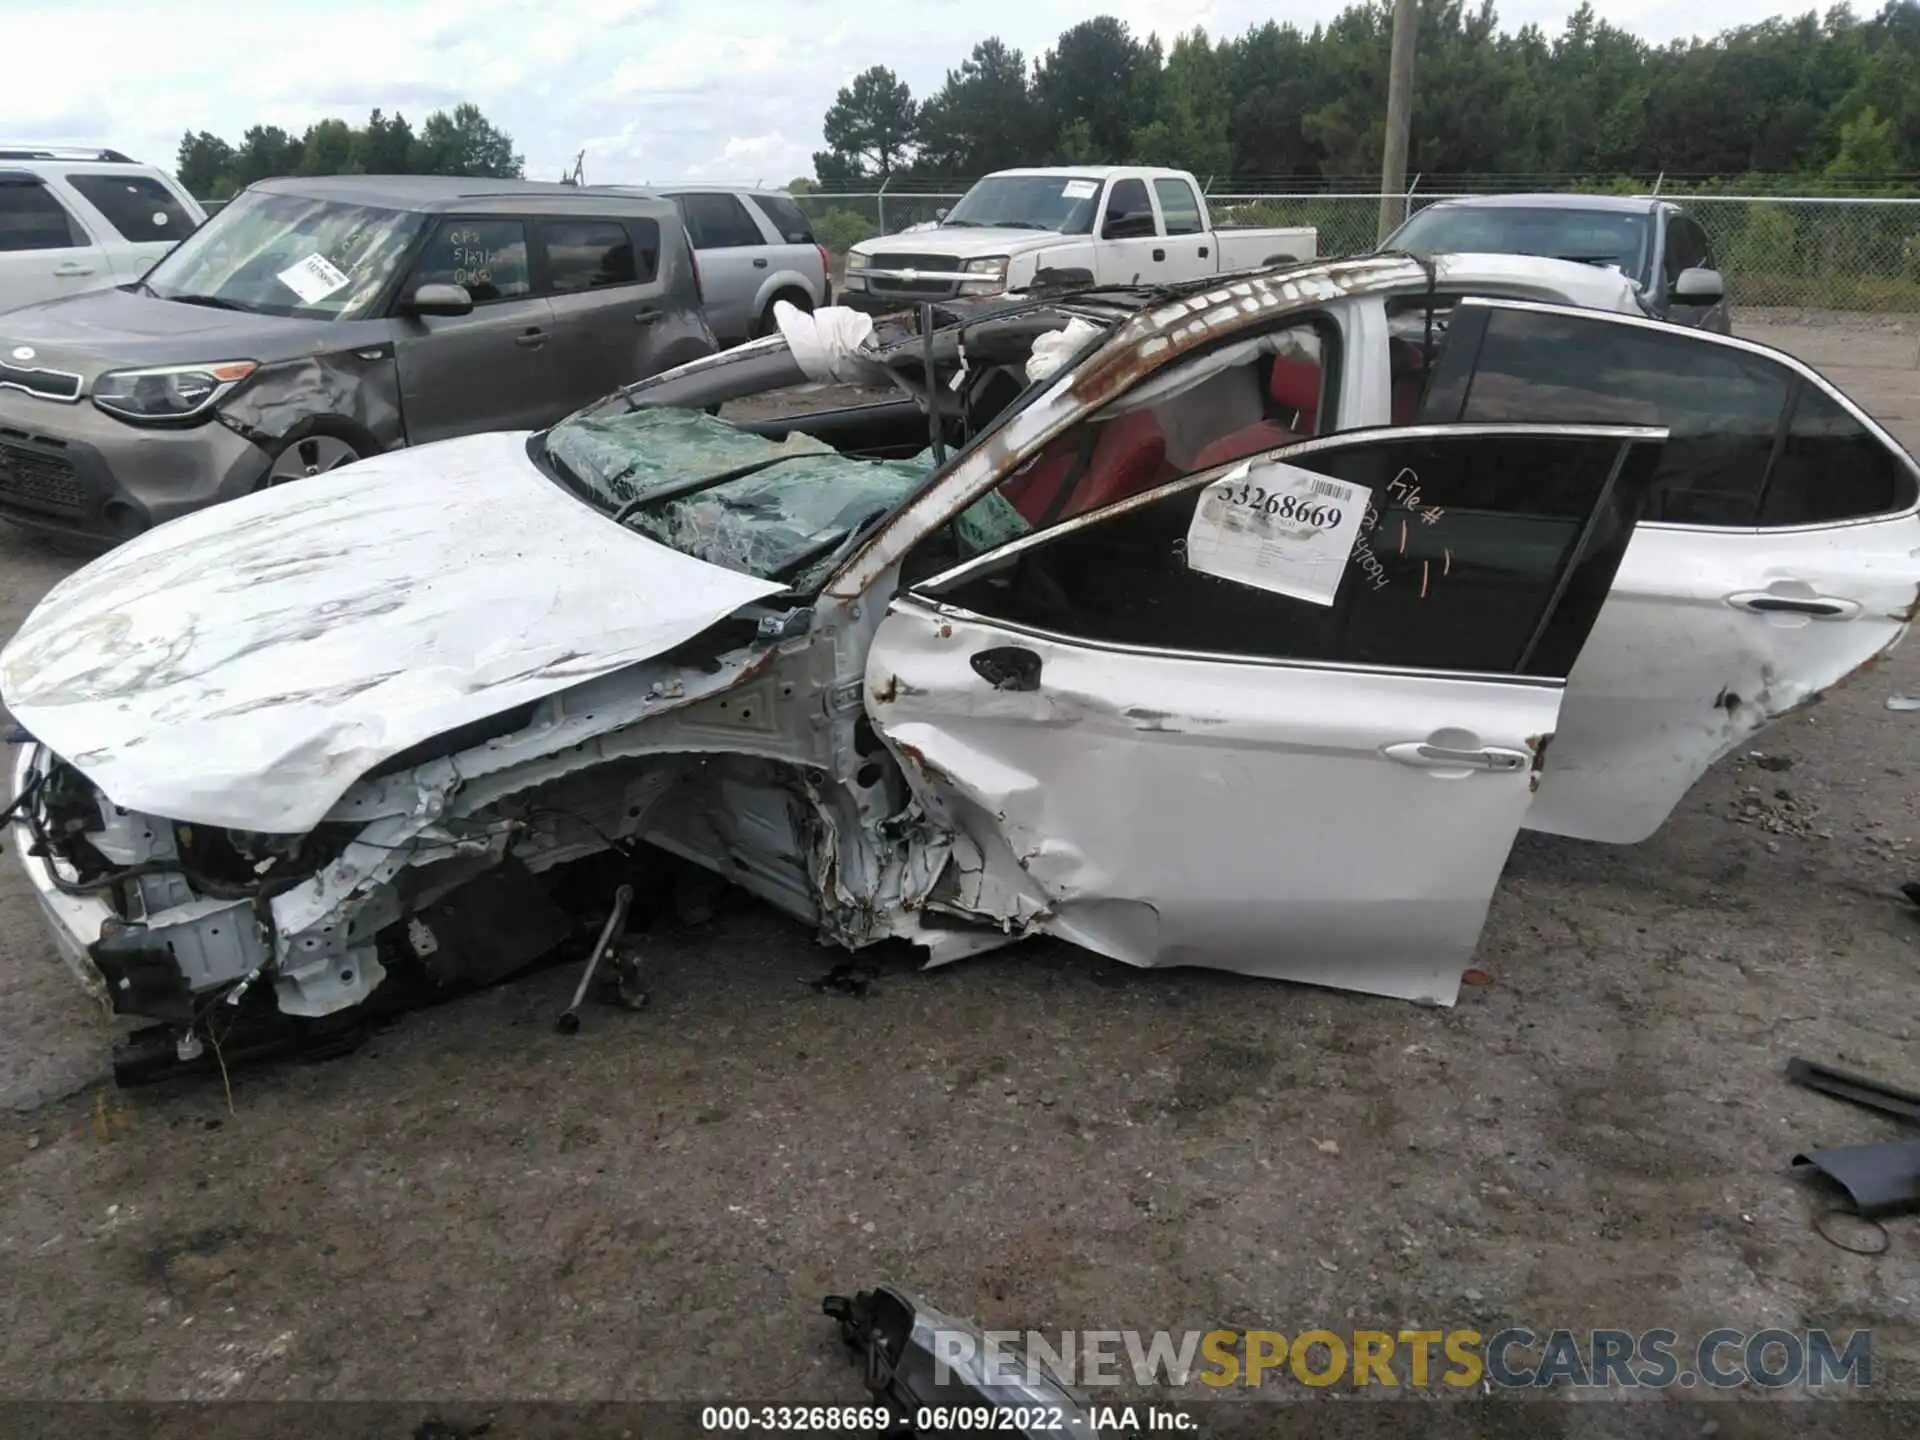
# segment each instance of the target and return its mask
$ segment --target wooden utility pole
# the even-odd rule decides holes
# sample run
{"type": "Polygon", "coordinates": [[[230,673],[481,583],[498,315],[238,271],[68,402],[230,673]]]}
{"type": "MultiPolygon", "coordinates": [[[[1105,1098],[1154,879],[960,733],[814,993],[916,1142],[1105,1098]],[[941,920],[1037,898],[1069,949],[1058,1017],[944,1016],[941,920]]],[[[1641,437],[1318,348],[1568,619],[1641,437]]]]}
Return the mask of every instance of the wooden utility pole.
{"type": "Polygon", "coordinates": [[[1383,242],[1405,217],[1405,191],[1413,86],[1418,0],[1395,0],[1391,46],[1387,111],[1377,240],[1383,242]]]}

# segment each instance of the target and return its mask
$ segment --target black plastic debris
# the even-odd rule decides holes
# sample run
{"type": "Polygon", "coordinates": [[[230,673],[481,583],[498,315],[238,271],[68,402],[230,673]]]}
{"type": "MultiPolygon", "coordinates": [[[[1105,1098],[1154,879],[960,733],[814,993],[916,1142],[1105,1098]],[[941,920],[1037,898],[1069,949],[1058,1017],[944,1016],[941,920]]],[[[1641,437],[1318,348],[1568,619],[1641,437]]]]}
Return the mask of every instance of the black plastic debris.
{"type": "MultiPolygon", "coordinates": [[[[1811,1150],[1793,1155],[1791,1164],[1810,1167],[1842,1188],[1863,1220],[1873,1220],[1920,1210],[1920,1138],[1811,1150]]],[[[1794,1057],[1787,1063],[1787,1076],[1794,1083],[1920,1126],[1920,1095],[1874,1078],[1794,1057]]]]}
{"type": "Polygon", "coordinates": [[[1811,1166],[1844,1189],[1861,1219],[1874,1220],[1920,1210],[1920,1139],[1814,1150],[1793,1156],[1794,1166],[1811,1166]]]}
{"type": "Polygon", "coordinates": [[[891,1433],[931,1437],[947,1433],[948,1419],[933,1428],[919,1428],[921,1415],[958,1418],[966,1414],[1004,1418],[1007,1423],[984,1426],[1028,1440],[1074,1440],[1095,1435],[1091,1418],[1078,1400],[1047,1373],[1025,1365],[1016,1357],[994,1355],[981,1328],[935,1310],[893,1286],[882,1284],[851,1296],[827,1295],[821,1304],[824,1313],[838,1322],[844,1343],[861,1361],[866,1389],[900,1415],[904,1428],[891,1433]]]}
{"type": "Polygon", "coordinates": [[[825,975],[804,983],[816,993],[824,994],[831,993],[863,998],[878,992],[874,984],[880,973],[880,966],[870,963],[844,962],[836,965],[825,975]]]}

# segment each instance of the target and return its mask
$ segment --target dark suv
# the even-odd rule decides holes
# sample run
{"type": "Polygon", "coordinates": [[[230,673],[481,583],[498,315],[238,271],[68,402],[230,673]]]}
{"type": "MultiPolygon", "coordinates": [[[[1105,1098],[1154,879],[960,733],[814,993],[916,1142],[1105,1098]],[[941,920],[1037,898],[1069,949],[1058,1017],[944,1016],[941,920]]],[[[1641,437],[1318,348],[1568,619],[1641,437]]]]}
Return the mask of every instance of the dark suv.
{"type": "Polygon", "coordinates": [[[0,516],[29,529],[113,542],[205,505],[333,469],[379,451],[476,432],[543,428],[620,386],[717,350],[703,313],[696,267],[678,211],[665,200],[589,187],[476,178],[359,176],[265,181],[248,189],[134,283],[0,313],[0,516]]]}
{"type": "Polygon", "coordinates": [[[1724,284],[1703,226],[1681,206],[1659,198],[1560,194],[1485,195],[1435,202],[1412,216],[1386,240],[1380,250],[1420,253],[1458,252],[1532,255],[1614,266],[1639,286],[1642,305],[1656,318],[1721,334],[1731,334],[1731,319],[1724,284]]]}

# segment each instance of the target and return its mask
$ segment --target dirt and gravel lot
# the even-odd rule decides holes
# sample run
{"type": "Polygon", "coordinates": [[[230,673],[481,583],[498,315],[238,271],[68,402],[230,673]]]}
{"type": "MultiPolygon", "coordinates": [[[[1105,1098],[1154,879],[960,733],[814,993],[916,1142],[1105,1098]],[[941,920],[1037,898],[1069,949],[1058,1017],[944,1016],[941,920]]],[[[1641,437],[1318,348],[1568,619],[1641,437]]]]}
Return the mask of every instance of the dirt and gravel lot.
{"type": "MultiPolygon", "coordinates": [[[[1920,648],[1909,646],[1863,678],[1718,768],[1656,837],[1632,849],[1522,836],[1477,959],[1493,979],[1448,1011],[1197,972],[1143,973],[1046,943],[924,974],[893,954],[865,999],[809,988],[838,959],[797,926],[742,899],[703,929],[658,934],[649,1011],[592,1010],[571,1039],[552,1029],[576,977],[559,969],[399,1022],[355,1056],[236,1075],[229,1100],[218,1082],[119,1094],[105,1077],[112,1022],[89,1006],[55,958],[10,856],[0,873],[0,1395],[31,1398],[860,1399],[856,1376],[819,1311],[820,1295],[887,1278],[998,1328],[1668,1328],[1873,1327],[1876,1392],[1920,1396],[1920,1228],[1894,1221],[1887,1254],[1845,1254],[1809,1228],[1826,1197],[1788,1172],[1796,1148],[1890,1137],[1893,1124],[1786,1084],[1784,1061],[1800,1053],[1920,1086],[1920,926],[1895,887],[1920,875],[1920,719],[1884,709],[1888,693],[1920,690],[1920,648]]],[[[1920,449],[1920,324],[1805,314],[1748,315],[1746,332],[1808,355],[1920,449]]],[[[0,535],[0,634],[74,563],[8,531],[0,535]]],[[[1713,1433],[1692,1403],[1671,1412],[1681,1434],[1713,1433]]],[[[1535,1410],[1528,1433],[1559,1434],[1574,1421],[1535,1410]]]]}

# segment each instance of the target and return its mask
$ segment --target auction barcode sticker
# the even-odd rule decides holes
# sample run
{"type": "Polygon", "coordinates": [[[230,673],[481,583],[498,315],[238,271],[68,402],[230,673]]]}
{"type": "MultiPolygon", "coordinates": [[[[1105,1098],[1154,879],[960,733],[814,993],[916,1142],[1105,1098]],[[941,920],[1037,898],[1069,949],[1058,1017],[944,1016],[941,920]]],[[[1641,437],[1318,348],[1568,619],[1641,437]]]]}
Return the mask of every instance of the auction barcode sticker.
{"type": "Polygon", "coordinates": [[[1363,523],[1369,489],[1278,462],[1248,463],[1201,491],[1185,542],[1187,563],[1193,570],[1323,606],[1333,605],[1363,523]]]}
{"type": "Polygon", "coordinates": [[[296,293],[304,304],[313,306],[349,283],[349,276],[341,271],[323,255],[313,253],[279,273],[276,278],[296,293]]]}

